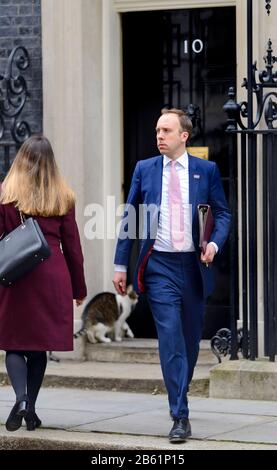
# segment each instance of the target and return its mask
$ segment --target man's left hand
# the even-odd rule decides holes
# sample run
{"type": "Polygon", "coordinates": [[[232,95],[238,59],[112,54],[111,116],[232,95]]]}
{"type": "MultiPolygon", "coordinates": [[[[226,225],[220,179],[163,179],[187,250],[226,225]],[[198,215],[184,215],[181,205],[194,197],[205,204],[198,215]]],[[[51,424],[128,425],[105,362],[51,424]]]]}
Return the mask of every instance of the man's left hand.
{"type": "Polygon", "coordinates": [[[202,253],[201,256],[201,261],[204,263],[208,264],[213,262],[214,257],[216,253],[216,251],[214,245],[211,243],[209,243],[206,248],[205,254],[202,253]]]}

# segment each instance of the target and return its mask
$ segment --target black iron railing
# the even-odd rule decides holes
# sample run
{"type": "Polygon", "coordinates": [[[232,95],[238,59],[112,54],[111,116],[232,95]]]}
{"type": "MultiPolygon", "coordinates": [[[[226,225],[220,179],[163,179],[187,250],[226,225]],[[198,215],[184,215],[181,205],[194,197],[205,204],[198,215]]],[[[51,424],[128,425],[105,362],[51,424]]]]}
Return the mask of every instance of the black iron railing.
{"type": "MultiPolygon", "coordinates": [[[[226,355],[226,350],[231,355],[231,359],[237,359],[239,348],[244,358],[254,360],[259,356],[266,355],[273,362],[277,351],[277,333],[276,322],[277,296],[277,225],[276,209],[277,205],[277,187],[276,183],[277,169],[277,163],[274,157],[274,151],[277,147],[277,130],[274,126],[277,120],[277,71],[274,71],[274,65],[277,61],[277,57],[273,55],[272,40],[268,40],[266,54],[264,58],[266,68],[258,73],[256,61],[253,65],[253,0],[247,0],[247,32],[248,42],[247,46],[248,76],[244,80],[242,85],[247,91],[247,101],[236,103],[234,87],[229,89],[229,99],[223,108],[228,114],[227,131],[230,136],[239,136],[240,141],[241,171],[241,200],[239,209],[241,218],[241,241],[242,299],[242,327],[238,335],[237,324],[237,314],[232,309],[231,324],[231,331],[229,335],[224,331],[218,332],[212,342],[213,349],[218,358],[221,354],[226,355]],[[260,154],[262,159],[262,209],[263,245],[264,315],[262,319],[264,326],[264,351],[258,351],[258,338],[262,333],[258,328],[258,306],[257,290],[258,268],[257,255],[258,223],[257,208],[258,158],[260,154]],[[256,101],[256,111],[254,117],[254,97],[256,101]]],[[[265,0],[265,6],[269,16],[271,12],[271,0],[265,0]]]]}
{"type": "Polygon", "coordinates": [[[3,179],[9,168],[11,161],[20,145],[31,135],[30,127],[26,121],[20,119],[23,110],[29,95],[26,82],[22,74],[27,70],[30,65],[30,57],[25,47],[17,46],[12,51],[8,59],[6,69],[3,75],[0,72],[0,179],[3,179]]]}

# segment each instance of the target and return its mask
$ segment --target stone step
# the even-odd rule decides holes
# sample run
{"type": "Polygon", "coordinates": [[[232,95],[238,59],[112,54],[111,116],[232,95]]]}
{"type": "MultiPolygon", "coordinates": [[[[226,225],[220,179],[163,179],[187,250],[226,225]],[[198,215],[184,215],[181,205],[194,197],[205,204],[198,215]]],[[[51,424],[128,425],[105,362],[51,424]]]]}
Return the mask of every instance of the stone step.
{"type": "MultiPolygon", "coordinates": [[[[102,343],[92,344],[88,342],[85,345],[84,358],[89,361],[100,362],[140,363],[159,364],[158,343],[156,339],[145,339],[137,338],[135,339],[125,339],[121,342],[102,343]]],[[[210,348],[210,341],[202,341],[198,360],[198,364],[215,365],[217,364],[217,360],[210,348]]],[[[56,354],[60,357],[65,357],[60,354],[56,354]]]]}
{"type": "Polygon", "coordinates": [[[89,361],[133,363],[140,363],[159,364],[158,343],[156,339],[125,339],[121,342],[101,343],[93,344],[87,342],[85,349],[85,358],[89,361]]]}
{"type": "MultiPolygon", "coordinates": [[[[67,360],[67,353],[53,353],[59,358],[60,362],[48,361],[43,387],[64,387],[95,390],[142,392],[154,394],[165,393],[165,390],[159,360],[157,339],[125,339],[121,342],[86,344],[87,353],[82,355],[87,360],[67,360]]],[[[190,395],[207,397],[209,393],[209,370],[218,362],[209,347],[209,342],[203,340],[201,347],[198,361],[190,388],[190,395]]],[[[0,360],[0,382],[4,384],[8,383],[4,362],[0,360]]]]}
{"type": "MultiPolygon", "coordinates": [[[[88,450],[90,454],[71,454],[70,460],[80,466],[84,460],[84,463],[92,462],[92,458],[100,459],[101,455],[98,451],[113,450],[117,450],[122,451],[120,455],[124,455],[124,451],[135,451],[124,458],[129,459],[133,457],[133,462],[137,457],[136,452],[141,450],[145,455],[144,451],[151,450],[171,450],[174,452],[180,450],[276,450],[277,446],[272,444],[267,444],[240,442],[231,442],[191,439],[182,444],[178,444],[178,450],[175,444],[168,443],[166,438],[151,436],[119,435],[111,433],[87,432],[72,432],[63,430],[49,429],[37,429],[34,434],[24,430],[20,430],[15,433],[9,433],[5,430],[4,426],[0,426],[0,450],[88,450]]],[[[45,454],[46,463],[55,458],[52,454],[45,454]]],[[[7,457],[7,463],[10,463],[12,454],[7,457]]],[[[3,454],[1,458],[2,462],[6,456],[3,454]]],[[[24,455],[20,458],[24,463],[24,455]]],[[[26,459],[31,458],[27,454],[26,459]]]]}
{"type": "MultiPolygon", "coordinates": [[[[81,389],[118,391],[137,392],[142,392],[154,394],[165,393],[165,391],[160,364],[128,363],[100,362],[84,361],[80,362],[63,360],[59,362],[49,362],[47,367],[43,385],[45,387],[63,387],[81,389]]],[[[197,396],[208,396],[209,382],[209,368],[206,366],[198,365],[195,370],[194,377],[190,387],[190,394],[197,396]]],[[[8,380],[4,364],[0,364],[0,381],[2,385],[8,384],[8,380]]]]}

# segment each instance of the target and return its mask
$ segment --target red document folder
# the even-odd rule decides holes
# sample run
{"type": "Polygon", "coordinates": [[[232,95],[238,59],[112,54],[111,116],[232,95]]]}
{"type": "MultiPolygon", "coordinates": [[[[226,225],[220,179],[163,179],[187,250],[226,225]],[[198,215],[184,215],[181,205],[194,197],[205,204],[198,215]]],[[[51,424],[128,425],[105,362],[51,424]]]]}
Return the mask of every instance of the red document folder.
{"type": "Polygon", "coordinates": [[[199,248],[200,246],[202,252],[205,253],[208,242],[209,244],[210,239],[214,226],[214,220],[211,209],[210,205],[206,204],[199,204],[198,206],[199,228],[199,248]]]}

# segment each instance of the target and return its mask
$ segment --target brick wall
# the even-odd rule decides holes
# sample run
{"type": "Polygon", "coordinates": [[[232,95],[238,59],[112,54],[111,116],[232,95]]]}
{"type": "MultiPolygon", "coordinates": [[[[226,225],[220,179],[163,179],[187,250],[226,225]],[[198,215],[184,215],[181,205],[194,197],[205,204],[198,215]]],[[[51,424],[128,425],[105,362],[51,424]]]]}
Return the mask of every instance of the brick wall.
{"type": "MultiPolygon", "coordinates": [[[[42,61],[41,38],[41,0],[0,0],[0,75],[4,73],[9,55],[14,47],[20,45],[26,48],[30,57],[30,66],[25,72],[21,72],[27,83],[27,87],[30,95],[20,116],[27,121],[31,129],[31,133],[38,133],[42,131],[42,61]]],[[[12,142],[12,138],[9,130],[5,130],[4,136],[2,140],[12,142]]],[[[5,121],[6,127],[10,126],[9,122],[5,121]]]]}

